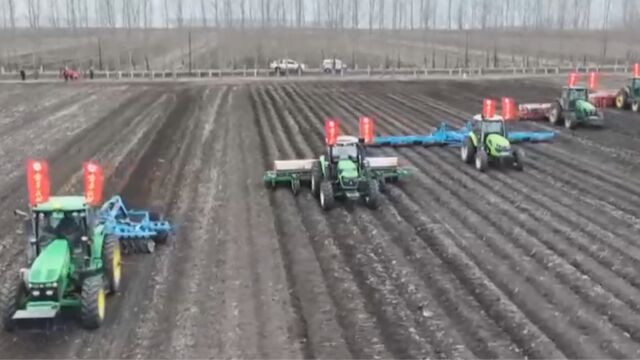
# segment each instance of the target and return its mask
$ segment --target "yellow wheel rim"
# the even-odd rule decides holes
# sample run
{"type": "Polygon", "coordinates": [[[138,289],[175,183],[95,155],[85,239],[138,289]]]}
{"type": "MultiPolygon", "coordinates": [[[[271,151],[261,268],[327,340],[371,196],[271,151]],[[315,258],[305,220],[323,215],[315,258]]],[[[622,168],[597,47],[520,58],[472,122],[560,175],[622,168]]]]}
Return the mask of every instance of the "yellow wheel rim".
{"type": "Polygon", "coordinates": [[[113,278],[115,285],[118,285],[120,281],[121,277],[122,268],[121,259],[121,250],[119,244],[114,248],[112,263],[113,273],[113,278]]]}
{"type": "Polygon", "coordinates": [[[98,293],[98,313],[100,320],[104,320],[105,310],[105,294],[103,289],[100,289],[98,293]]]}
{"type": "Polygon", "coordinates": [[[619,107],[621,107],[623,104],[623,100],[622,96],[618,96],[616,99],[617,105],[619,107]]]}

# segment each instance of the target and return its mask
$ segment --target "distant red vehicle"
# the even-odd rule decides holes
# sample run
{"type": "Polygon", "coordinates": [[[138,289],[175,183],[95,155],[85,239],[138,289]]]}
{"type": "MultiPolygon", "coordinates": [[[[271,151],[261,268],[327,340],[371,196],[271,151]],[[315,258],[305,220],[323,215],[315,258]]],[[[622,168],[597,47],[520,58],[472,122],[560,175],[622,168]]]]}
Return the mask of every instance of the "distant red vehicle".
{"type": "Polygon", "coordinates": [[[64,69],[62,73],[62,75],[65,80],[65,81],[72,80],[77,80],[80,78],[80,74],[78,71],[69,69],[64,69]]]}

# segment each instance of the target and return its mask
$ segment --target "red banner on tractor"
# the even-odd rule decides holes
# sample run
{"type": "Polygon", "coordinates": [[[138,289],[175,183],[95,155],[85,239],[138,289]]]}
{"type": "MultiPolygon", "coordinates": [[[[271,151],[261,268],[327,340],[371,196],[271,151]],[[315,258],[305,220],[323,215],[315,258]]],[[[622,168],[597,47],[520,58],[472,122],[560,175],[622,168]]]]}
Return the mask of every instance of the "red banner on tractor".
{"type": "Polygon", "coordinates": [[[501,103],[502,117],[506,120],[513,120],[517,118],[515,102],[513,98],[504,97],[501,99],[501,103]]]}
{"type": "Polygon", "coordinates": [[[97,206],[101,204],[104,181],[104,174],[102,169],[96,162],[85,162],[83,165],[83,172],[85,195],[85,200],[89,206],[97,206]]]}
{"type": "Polygon", "coordinates": [[[635,63],[633,67],[633,77],[636,78],[640,77],[640,63],[635,63]]]}
{"type": "Polygon", "coordinates": [[[374,135],[374,123],[372,118],[368,117],[360,117],[359,122],[360,138],[363,139],[365,144],[369,144],[373,143],[374,135]]]}
{"type": "Polygon", "coordinates": [[[325,138],[327,145],[332,146],[336,144],[338,135],[339,135],[339,120],[337,119],[326,119],[325,122],[325,138]]]}
{"type": "Polygon", "coordinates": [[[494,100],[492,99],[484,99],[483,104],[483,110],[482,115],[483,113],[484,118],[491,118],[495,116],[496,109],[496,105],[494,100]]]}
{"type": "Polygon", "coordinates": [[[46,161],[36,160],[28,160],[27,165],[27,180],[29,196],[29,202],[31,206],[34,206],[48,201],[50,194],[50,182],[48,174],[48,165],[46,161]]]}
{"type": "Polygon", "coordinates": [[[590,72],[589,74],[589,78],[588,85],[590,90],[595,90],[598,86],[598,73],[596,72],[590,72]]]}
{"type": "Polygon", "coordinates": [[[578,73],[570,73],[569,76],[568,82],[568,86],[572,87],[577,85],[578,79],[578,73]]]}

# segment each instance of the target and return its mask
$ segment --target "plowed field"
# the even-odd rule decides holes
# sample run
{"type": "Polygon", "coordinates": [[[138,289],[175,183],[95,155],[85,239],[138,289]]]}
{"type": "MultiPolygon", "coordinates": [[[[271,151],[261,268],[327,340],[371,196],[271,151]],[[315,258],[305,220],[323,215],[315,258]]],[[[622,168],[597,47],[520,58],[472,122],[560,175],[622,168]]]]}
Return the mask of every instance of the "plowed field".
{"type": "MultiPolygon", "coordinates": [[[[174,240],[151,255],[126,256],[123,291],[108,301],[106,324],[95,332],[84,331],[72,317],[59,319],[42,330],[26,329],[0,335],[0,356],[14,358],[302,358],[640,358],[640,215],[640,116],[629,112],[607,111],[609,123],[604,130],[554,128],[560,133],[552,144],[523,144],[527,157],[525,172],[495,169],[482,174],[460,160],[458,149],[436,148],[375,149],[375,153],[396,155],[416,171],[412,177],[388,187],[377,212],[356,204],[341,204],[325,213],[307,189],[294,197],[287,188],[270,191],[262,185],[262,175],[275,159],[312,158],[323,152],[323,118],[340,117],[342,132],[356,134],[358,115],[374,115],[378,134],[428,133],[443,120],[458,126],[480,109],[482,97],[510,95],[522,102],[548,101],[559,92],[557,84],[540,80],[434,81],[418,82],[311,82],[245,85],[41,84],[0,86],[0,201],[1,205],[0,270],[3,281],[11,281],[24,261],[25,240],[12,232],[17,227],[10,210],[25,206],[24,162],[28,156],[49,159],[54,193],[80,193],[82,160],[96,159],[106,166],[108,195],[118,193],[133,207],[161,209],[179,228],[174,240]]],[[[513,128],[551,129],[547,123],[518,123],[513,128]]]]}

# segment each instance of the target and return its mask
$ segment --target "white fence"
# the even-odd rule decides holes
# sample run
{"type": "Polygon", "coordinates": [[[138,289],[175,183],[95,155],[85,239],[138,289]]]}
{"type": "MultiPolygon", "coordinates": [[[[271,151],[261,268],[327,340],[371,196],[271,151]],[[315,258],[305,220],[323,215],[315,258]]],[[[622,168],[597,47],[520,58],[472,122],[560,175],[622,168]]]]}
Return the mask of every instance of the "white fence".
{"type": "MultiPolygon", "coordinates": [[[[604,65],[606,66],[568,67],[522,67],[500,68],[458,68],[454,69],[422,68],[396,68],[382,69],[378,68],[350,69],[340,73],[326,73],[321,69],[308,69],[303,72],[293,72],[285,74],[278,74],[266,69],[223,69],[201,70],[129,71],[94,71],[94,79],[125,80],[173,80],[232,78],[297,78],[314,76],[353,77],[371,77],[384,78],[405,77],[426,78],[432,76],[445,76],[458,77],[492,75],[542,75],[565,74],[572,72],[579,72],[584,73],[594,71],[606,73],[629,73],[631,67],[627,65],[604,65]]],[[[26,74],[27,80],[39,79],[48,80],[63,78],[59,72],[47,71],[35,73],[31,72],[26,74]]],[[[20,80],[20,73],[8,73],[0,71],[0,80],[20,80]]],[[[88,79],[90,74],[86,72],[81,75],[88,79]]]]}

